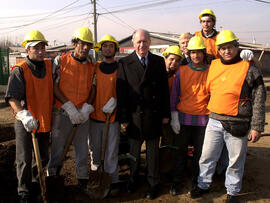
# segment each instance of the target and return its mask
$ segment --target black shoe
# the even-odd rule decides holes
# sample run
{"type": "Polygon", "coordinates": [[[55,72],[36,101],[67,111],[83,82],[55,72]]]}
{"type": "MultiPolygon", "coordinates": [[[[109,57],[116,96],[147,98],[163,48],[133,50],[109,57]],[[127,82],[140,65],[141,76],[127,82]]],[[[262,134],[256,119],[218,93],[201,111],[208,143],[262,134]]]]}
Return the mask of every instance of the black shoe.
{"type": "Polygon", "coordinates": [[[134,193],[135,192],[137,188],[137,184],[135,182],[131,181],[129,181],[127,185],[127,192],[130,193],[134,193]]]}
{"type": "Polygon", "coordinates": [[[110,185],[110,189],[109,196],[113,197],[117,197],[118,196],[120,192],[120,188],[119,183],[113,183],[110,185]]]}
{"type": "Polygon", "coordinates": [[[88,179],[78,179],[78,185],[77,185],[79,189],[83,192],[87,192],[88,190],[88,179]]]}
{"type": "Polygon", "coordinates": [[[169,192],[172,196],[176,196],[176,195],[180,194],[180,183],[173,183],[171,187],[169,192]]]}
{"type": "Polygon", "coordinates": [[[23,195],[19,196],[19,203],[30,203],[30,196],[28,195],[23,195]]]}
{"type": "Polygon", "coordinates": [[[227,195],[226,203],[238,203],[239,202],[238,197],[239,196],[235,196],[227,195]]]}
{"type": "Polygon", "coordinates": [[[209,191],[209,189],[202,189],[197,186],[195,188],[191,190],[190,195],[191,198],[196,198],[200,197],[204,194],[208,193],[209,191]]]}
{"type": "Polygon", "coordinates": [[[158,193],[158,186],[152,186],[154,187],[150,187],[148,191],[146,192],[145,196],[147,199],[154,200],[156,197],[157,199],[158,193]]]}

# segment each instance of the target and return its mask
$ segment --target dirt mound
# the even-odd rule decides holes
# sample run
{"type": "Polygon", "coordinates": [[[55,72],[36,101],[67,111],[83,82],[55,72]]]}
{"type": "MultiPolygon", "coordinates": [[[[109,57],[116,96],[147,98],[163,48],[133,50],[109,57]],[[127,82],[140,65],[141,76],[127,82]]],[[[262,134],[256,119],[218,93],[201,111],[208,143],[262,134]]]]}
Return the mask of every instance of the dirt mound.
{"type": "Polygon", "coordinates": [[[15,143],[11,143],[7,144],[0,144],[0,194],[1,200],[11,202],[15,202],[16,200],[17,190],[16,192],[17,183],[15,165],[15,152],[16,148],[15,143]]]}

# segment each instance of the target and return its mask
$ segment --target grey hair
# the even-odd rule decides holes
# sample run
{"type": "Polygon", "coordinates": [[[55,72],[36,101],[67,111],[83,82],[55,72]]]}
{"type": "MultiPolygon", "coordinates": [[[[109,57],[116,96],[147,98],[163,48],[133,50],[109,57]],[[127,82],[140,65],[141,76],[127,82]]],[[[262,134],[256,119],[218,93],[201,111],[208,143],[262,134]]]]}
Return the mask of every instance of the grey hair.
{"type": "Polygon", "coordinates": [[[146,30],[142,29],[138,29],[134,31],[132,37],[132,43],[134,41],[135,35],[136,35],[138,31],[142,31],[148,38],[150,41],[150,32],[146,30]]]}
{"type": "Polygon", "coordinates": [[[189,39],[193,37],[193,36],[190,32],[186,32],[186,33],[181,34],[179,38],[179,40],[183,39],[184,38],[189,38],[189,39]]]}

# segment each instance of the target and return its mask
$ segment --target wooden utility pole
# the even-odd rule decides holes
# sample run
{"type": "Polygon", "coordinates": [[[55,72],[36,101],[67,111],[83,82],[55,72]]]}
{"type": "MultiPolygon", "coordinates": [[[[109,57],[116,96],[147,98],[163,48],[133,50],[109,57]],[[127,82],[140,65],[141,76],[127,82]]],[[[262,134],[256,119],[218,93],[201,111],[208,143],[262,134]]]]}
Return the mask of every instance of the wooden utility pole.
{"type": "MultiPolygon", "coordinates": [[[[93,16],[94,30],[94,42],[96,45],[97,41],[97,23],[96,8],[96,0],[92,0],[93,8],[93,16]]],[[[95,51],[93,52],[94,54],[94,58],[97,59],[97,55],[95,51]]]]}

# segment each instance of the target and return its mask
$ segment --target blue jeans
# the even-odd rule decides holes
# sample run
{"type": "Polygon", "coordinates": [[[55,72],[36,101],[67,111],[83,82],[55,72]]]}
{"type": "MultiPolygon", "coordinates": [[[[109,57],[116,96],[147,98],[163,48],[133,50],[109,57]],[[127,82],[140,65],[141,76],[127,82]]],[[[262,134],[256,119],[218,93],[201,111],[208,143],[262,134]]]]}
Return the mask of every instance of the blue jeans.
{"type": "Polygon", "coordinates": [[[246,157],[247,147],[248,140],[247,135],[243,137],[235,137],[226,131],[224,129],[220,121],[210,118],[206,130],[205,137],[203,146],[202,153],[199,163],[200,167],[200,173],[198,179],[198,187],[202,189],[208,189],[212,181],[212,177],[215,171],[216,165],[221,153],[225,143],[228,150],[229,162],[226,172],[225,182],[225,186],[227,190],[227,194],[232,195],[237,195],[241,189],[243,173],[244,173],[244,166],[246,157]]]}

